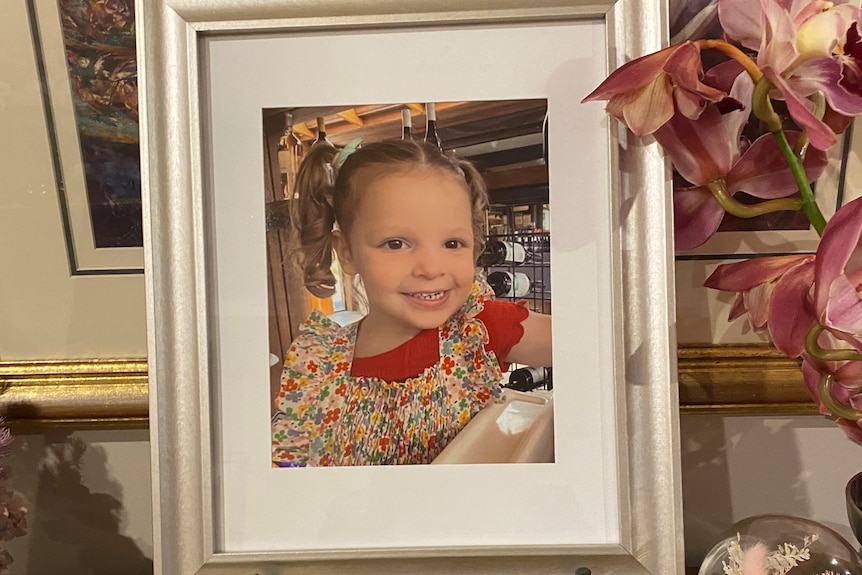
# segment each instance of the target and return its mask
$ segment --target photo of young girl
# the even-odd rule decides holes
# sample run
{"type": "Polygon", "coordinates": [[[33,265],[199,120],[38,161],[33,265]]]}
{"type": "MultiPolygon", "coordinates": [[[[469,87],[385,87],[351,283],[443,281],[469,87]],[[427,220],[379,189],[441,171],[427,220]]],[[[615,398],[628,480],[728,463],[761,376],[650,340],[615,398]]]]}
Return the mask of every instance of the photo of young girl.
{"type": "Polygon", "coordinates": [[[333,254],[346,277],[360,279],[365,314],[357,321],[338,323],[330,316],[315,309],[301,326],[284,359],[272,424],[273,465],[280,467],[430,463],[484,407],[504,399],[503,374],[511,363],[551,367],[551,316],[529,310],[524,302],[497,300],[476,260],[483,250],[488,195],[483,177],[472,164],[430,144],[407,139],[376,142],[338,148],[329,144],[311,146],[296,176],[296,199],[291,202],[291,220],[295,229],[296,257],[306,289],[321,299],[334,294],[333,254]]]}

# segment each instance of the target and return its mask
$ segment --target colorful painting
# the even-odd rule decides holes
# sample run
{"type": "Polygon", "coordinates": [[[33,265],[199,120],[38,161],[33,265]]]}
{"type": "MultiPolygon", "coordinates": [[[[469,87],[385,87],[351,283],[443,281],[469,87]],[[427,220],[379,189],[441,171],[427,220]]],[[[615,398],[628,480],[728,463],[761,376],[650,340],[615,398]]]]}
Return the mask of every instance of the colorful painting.
{"type": "Polygon", "coordinates": [[[94,248],[142,247],[142,218],[134,5],[133,0],[59,0],[64,45],[86,184],[94,248]]]}

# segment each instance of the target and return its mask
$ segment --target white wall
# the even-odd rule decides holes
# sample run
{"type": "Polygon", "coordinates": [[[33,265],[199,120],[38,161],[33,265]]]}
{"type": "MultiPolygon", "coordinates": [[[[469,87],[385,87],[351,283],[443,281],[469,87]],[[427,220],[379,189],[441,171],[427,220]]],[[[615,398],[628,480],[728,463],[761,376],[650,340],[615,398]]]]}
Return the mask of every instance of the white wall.
{"type": "Polygon", "coordinates": [[[719,534],[738,520],[755,515],[776,513],[806,517],[830,527],[858,548],[847,521],[844,492],[847,481],[862,470],[862,446],[850,441],[837,426],[822,417],[732,417],[693,415],[681,417],[683,488],[683,505],[687,564],[696,564],[719,539],[719,534]]]}
{"type": "Polygon", "coordinates": [[[53,575],[61,573],[145,575],[153,572],[153,548],[149,442],[147,430],[103,430],[78,431],[57,429],[36,433],[16,432],[10,464],[12,474],[8,485],[22,494],[28,503],[28,535],[0,545],[11,553],[14,559],[12,574],[53,575]]]}

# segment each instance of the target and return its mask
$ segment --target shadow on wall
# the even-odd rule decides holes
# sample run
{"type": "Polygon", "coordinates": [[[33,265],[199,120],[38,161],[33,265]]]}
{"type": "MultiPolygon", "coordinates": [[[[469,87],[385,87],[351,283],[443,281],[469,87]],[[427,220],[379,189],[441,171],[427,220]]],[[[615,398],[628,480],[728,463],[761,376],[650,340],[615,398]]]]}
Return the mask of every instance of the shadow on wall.
{"type": "Polygon", "coordinates": [[[58,573],[71,573],[85,575],[148,575],[153,573],[153,561],[145,555],[132,538],[122,534],[126,515],[122,504],[123,488],[110,474],[105,449],[97,445],[88,445],[69,431],[51,432],[46,434],[18,437],[13,444],[11,487],[22,492],[29,503],[28,535],[8,546],[15,560],[11,567],[12,573],[23,572],[33,575],[54,575],[58,573]],[[97,486],[101,492],[95,492],[86,485],[97,486]],[[86,472],[81,471],[86,458],[86,472]]]}
{"type": "Polygon", "coordinates": [[[682,475],[686,565],[699,565],[706,554],[732,524],[744,518],[759,514],[770,513],[810,516],[810,504],[792,422],[785,418],[730,417],[699,415],[681,417],[682,475]]]}

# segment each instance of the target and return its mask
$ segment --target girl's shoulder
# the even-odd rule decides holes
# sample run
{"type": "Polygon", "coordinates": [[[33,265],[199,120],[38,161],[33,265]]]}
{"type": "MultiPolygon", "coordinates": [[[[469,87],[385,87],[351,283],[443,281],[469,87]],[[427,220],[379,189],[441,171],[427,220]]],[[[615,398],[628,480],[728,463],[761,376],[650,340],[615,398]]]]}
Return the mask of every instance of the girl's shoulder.
{"type": "Polygon", "coordinates": [[[330,347],[334,345],[343,345],[351,340],[351,334],[355,329],[355,324],[342,326],[326,315],[318,310],[313,310],[300,327],[299,334],[293,341],[293,347],[303,348],[316,347],[330,347]]]}

